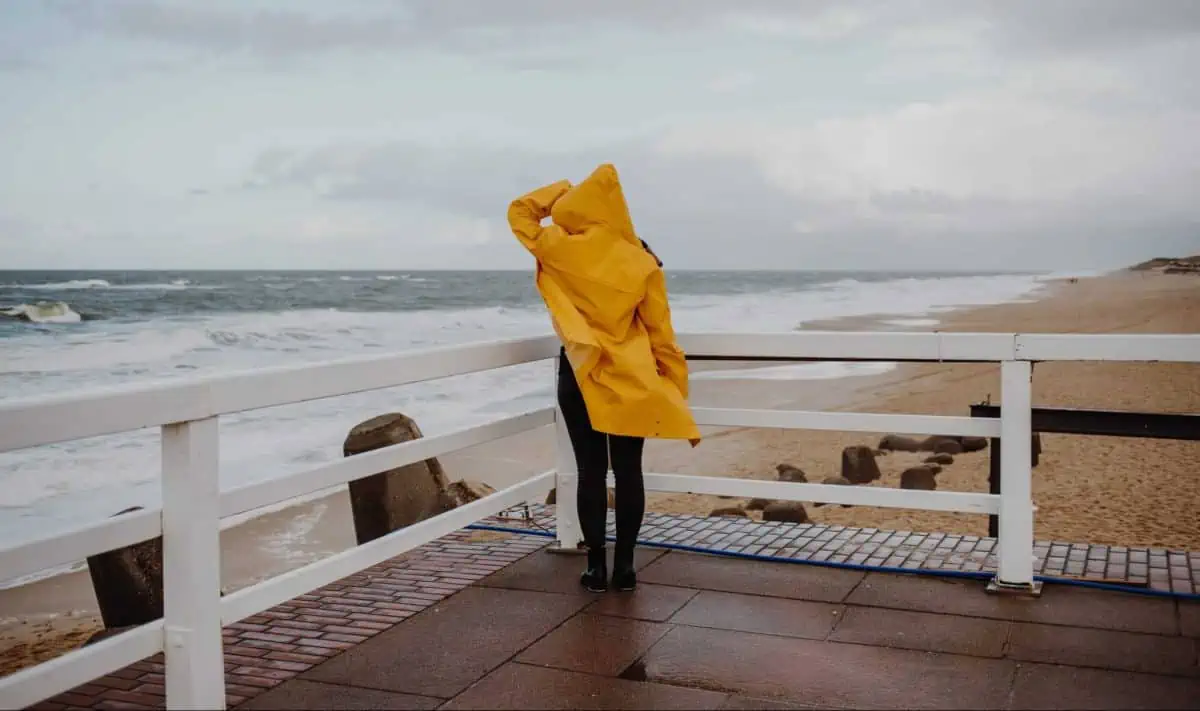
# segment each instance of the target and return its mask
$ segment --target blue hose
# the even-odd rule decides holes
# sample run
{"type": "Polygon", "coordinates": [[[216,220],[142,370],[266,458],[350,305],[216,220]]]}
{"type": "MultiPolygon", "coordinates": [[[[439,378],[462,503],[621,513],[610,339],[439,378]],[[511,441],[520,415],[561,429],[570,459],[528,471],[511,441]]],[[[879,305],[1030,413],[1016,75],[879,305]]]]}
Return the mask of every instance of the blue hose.
{"type": "MultiPolygon", "coordinates": [[[[990,580],[994,574],[982,571],[964,571],[903,568],[823,561],[800,560],[768,555],[743,553],[679,544],[648,541],[638,541],[641,546],[727,557],[754,561],[809,565],[855,571],[891,573],[957,579],[990,580]]],[[[1159,597],[1193,601],[1200,601],[1200,594],[1181,593],[1092,581],[1037,575],[1034,580],[1046,583],[1159,597]]],[[[482,524],[470,524],[466,529],[499,532],[553,538],[557,535],[550,531],[482,524]]]]}

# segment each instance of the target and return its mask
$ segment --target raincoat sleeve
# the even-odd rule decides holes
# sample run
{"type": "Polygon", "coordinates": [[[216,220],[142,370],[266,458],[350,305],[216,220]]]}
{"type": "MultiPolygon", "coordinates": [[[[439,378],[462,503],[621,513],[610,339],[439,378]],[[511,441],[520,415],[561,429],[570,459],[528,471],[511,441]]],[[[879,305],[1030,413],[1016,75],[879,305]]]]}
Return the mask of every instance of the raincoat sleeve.
{"type": "Polygon", "coordinates": [[[553,245],[554,241],[562,237],[562,230],[556,226],[544,227],[540,224],[550,213],[555,202],[571,188],[570,181],[563,180],[537,189],[530,193],[513,201],[510,205],[507,216],[511,229],[522,245],[536,257],[553,245]]]}
{"type": "Polygon", "coordinates": [[[674,384],[685,399],[689,394],[688,371],[685,355],[676,343],[667,296],[665,273],[661,270],[655,270],[650,277],[645,298],[638,307],[638,315],[647,330],[656,364],[660,373],[674,384]]]}

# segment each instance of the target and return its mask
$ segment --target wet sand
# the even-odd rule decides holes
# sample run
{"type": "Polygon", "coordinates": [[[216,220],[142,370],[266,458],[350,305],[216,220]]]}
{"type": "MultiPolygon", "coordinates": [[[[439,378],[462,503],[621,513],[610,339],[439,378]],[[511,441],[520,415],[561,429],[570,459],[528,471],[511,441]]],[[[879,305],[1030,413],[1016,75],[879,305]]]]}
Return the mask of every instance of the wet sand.
{"type": "MultiPolygon", "coordinates": [[[[1200,550],[1200,443],[1055,435],[1043,435],[1043,458],[1034,473],[1037,538],[1200,550]]],[[[1033,301],[942,314],[937,329],[949,331],[1120,333],[1200,333],[1200,278],[1125,272],[1117,275],[1051,284],[1033,301]]],[[[695,379],[692,403],[698,406],[744,407],[966,415],[969,404],[1000,395],[997,365],[905,365],[883,375],[811,381],[695,379]]],[[[651,442],[647,449],[647,471],[773,480],[777,463],[788,462],[806,470],[810,482],[838,474],[843,446],[878,443],[878,435],[830,432],[709,429],[699,450],[674,442],[651,442]]],[[[354,543],[348,496],[345,491],[261,517],[223,532],[223,578],[225,590],[234,590],[346,549],[354,543]]],[[[1036,405],[1186,412],[1200,412],[1200,365],[1071,363],[1037,365],[1034,378],[1034,401],[1036,405]]],[[[77,646],[100,626],[95,599],[85,571],[0,592],[0,675],[77,646]]],[[[442,457],[449,478],[482,480],[500,488],[552,467],[555,453],[550,427],[442,457]]],[[[986,517],[903,510],[809,506],[810,515],[817,522],[919,531],[986,532],[986,517]]],[[[939,490],[987,491],[987,452],[963,455],[938,476],[939,490]]],[[[714,508],[737,502],[707,496],[650,494],[651,510],[704,515],[714,508]]],[[[874,317],[804,325],[819,330],[898,330],[886,313],[874,317]]],[[[872,485],[899,487],[899,473],[925,455],[894,454],[878,458],[884,478],[872,485]]],[[[737,367],[733,364],[707,364],[695,370],[737,367]]]]}

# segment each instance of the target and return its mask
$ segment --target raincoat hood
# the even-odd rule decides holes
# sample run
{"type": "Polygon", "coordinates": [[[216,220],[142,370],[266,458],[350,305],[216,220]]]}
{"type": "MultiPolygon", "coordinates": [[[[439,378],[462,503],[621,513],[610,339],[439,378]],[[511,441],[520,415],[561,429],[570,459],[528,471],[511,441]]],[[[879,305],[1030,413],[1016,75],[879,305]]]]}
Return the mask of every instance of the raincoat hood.
{"type": "Polygon", "coordinates": [[[570,189],[555,202],[551,211],[552,222],[567,233],[582,234],[595,227],[602,227],[636,246],[642,246],[641,240],[636,235],[616,169],[612,164],[603,164],[597,168],[584,180],[570,189]]]}

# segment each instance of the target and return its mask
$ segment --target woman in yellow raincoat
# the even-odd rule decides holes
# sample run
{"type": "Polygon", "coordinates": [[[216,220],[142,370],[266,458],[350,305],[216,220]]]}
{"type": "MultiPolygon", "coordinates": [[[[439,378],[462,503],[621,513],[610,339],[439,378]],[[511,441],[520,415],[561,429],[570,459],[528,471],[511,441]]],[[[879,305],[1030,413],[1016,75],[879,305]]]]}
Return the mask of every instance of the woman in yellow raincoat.
{"type": "Polygon", "coordinates": [[[633,553],[644,512],[645,498],[642,476],[642,457],[645,438],[687,439],[695,446],[701,437],[688,407],[688,370],[684,354],[675,343],[662,264],[635,232],[615,168],[605,163],[577,186],[565,180],[544,186],[512,202],[507,215],[514,234],[537,260],[536,282],[563,345],[559,361],[558,398],[578,466],[578,513],[588,553],[588,565],[580,580],[587,589],[599,593],[609,587],[605,554],[606,480],[610,462],[616,482],[616,532],[612,584],[621,591],[635,588],[633,553]],[[550,226],[541,224],[549,216],[550,226]]]}

